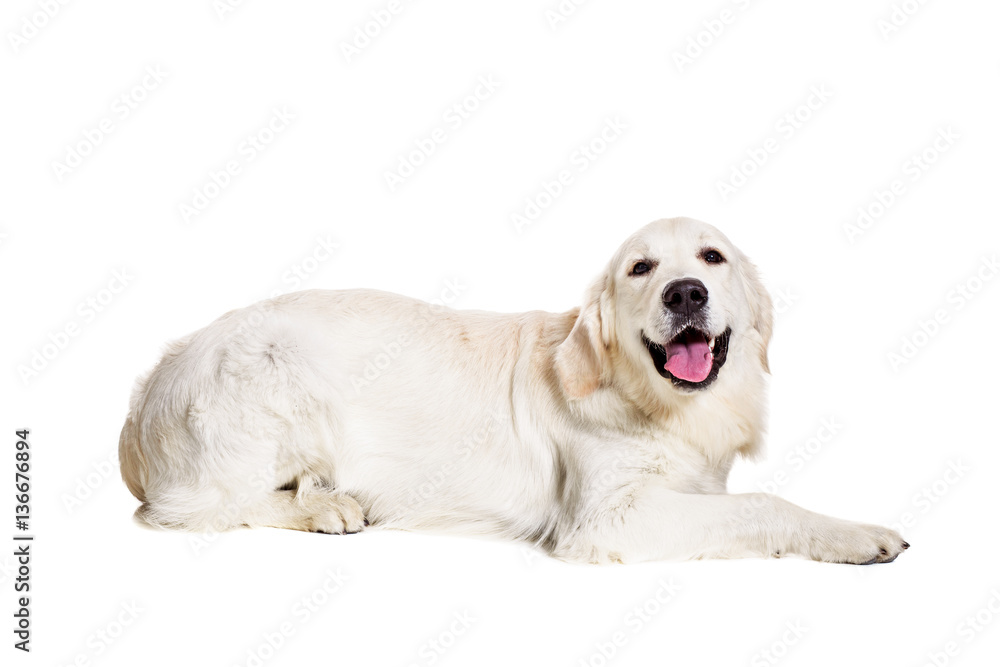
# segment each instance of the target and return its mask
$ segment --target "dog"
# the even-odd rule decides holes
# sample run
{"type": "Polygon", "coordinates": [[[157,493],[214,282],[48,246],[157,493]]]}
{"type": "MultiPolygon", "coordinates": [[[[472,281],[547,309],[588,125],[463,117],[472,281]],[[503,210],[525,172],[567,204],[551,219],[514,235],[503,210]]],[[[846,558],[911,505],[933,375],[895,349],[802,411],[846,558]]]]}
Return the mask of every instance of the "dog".
{"type": "Polygon", "coordinates": [[[559,314],[537,311],[515,314],[454,310],[375,290],[301,291],[227,313],[208,326],[170,345],[154,369],[136,385],[119,442],[122,477],[141,504],[135,517],[153,526],[201,531],[250,526],[341,534],[375,527],[499,536],[530,543],[561,560],[590,563],[798,555],[820,561],[860,564],[890,562],[909,546],[895,530],[818,515],[767,493],[727,495],[727,477],[735,458],[757,456],[763,445],[772,303],[753,264],[716,228],[691,218],[654,221],[628,238],[587,291],[581,308],[559,314]]]}

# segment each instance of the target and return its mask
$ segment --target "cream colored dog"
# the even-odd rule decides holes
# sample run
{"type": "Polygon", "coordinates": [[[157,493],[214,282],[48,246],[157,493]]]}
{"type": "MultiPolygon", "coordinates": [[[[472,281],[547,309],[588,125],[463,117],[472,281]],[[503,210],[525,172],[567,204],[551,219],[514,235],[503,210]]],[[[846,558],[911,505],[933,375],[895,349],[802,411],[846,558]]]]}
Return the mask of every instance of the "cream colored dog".
{"type": "Polygon", "coordinates": [[[536,311],[513,315],[448,309],[377,291],[304,291],[231,312],[173,345],[135,391],[120,440],[121,472],[131,492],[143,502],[136,515],[150,524],[199,531],[248,525],[332,533],[355,532],[366,526],[493,534],[534,543],[559,559],[588,562],[629,562],[656,559],[801,555],[818,560],[861,564],[893,561],[908,545],[893,530],[821,516],[766,494],[726,495],[726,479],[734,458],[758,452],[765,427],[765,380],[773,307],[752,263],[715,228],[692,219],[676,218],[649,224],[623,243],[578,310],[557,314],[536,311]]]}

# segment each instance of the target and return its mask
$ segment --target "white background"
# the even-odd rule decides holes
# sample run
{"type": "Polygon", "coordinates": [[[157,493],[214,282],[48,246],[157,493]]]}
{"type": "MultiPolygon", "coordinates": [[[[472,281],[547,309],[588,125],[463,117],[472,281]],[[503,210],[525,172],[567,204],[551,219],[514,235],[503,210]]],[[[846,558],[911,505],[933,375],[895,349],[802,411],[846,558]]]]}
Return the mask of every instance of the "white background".
{"type": "Polygon", "coordinates": [[[4,664],[217,665],[265,665],[696,665],[984,665],[1000,651],[1000,576],[997,572],[997,279],[986,261],[1000,250],[996,205],[1000,5],[984,2],[908,4],[891,32],[892,2],[591,2],[552,25],[550,3],[405,2],[367,46],[348,58],[343,49],[386,3],[246,2],[223,15],[211,1],[156,4],[100,1],[59,5],[18,0],[4,3],[0,57],[0,274],[3,320],[3,516],[13,515],[13,431],[29,426],[33,453],[32,653],[13,650],[13,548],[2,548],[4,664]],[[203,537],[141,530],[129,518],[136,504],[112,468],[133,379],[153,364],[165,342],[199,328],[229,309],[296,288],[376,287],[427,299],[456,296],[454,306],[495,310],[570,309],[624,237],[651,219],[685,214],[715,223],[758,263],[780,307],[772,348],[771,424],[767,460],[735,467],[730,491],[770,488],[811,510],[902,528],[913,547],[890,566],[850,567],[783,559],[590,567],[565,565],[512,544],[384,531],[338,537],[264,529],[203,537]],[[384,177],[437,129],[446,139],[393,191],[384,177]],[[231,159],[241,170],[189,221],[180,213],[231,159]],[[476,93],[480,76],[498,83],[459,124],[448,121],[450,107],[476,93]],[[609,120],[624,129],[581,167],[579,146],[591,144],[609,120]],[[846,233],[861,207],[880,213],[859,236],[846,233]],[[538,196],[563,169],[573,180],[554,200],[538,196]],[[279,133],[264,132],[276,108],[295,116],[279,133]],[[544,206],[519,230],[511,218],[531,202],[544,206]],[[751,174],[724,199],[719,188],[737,169],[751,174]],[[269,142],[250,159],[244,141],[259,134],[269,142]],[[879,212],[878,201],[898,178],[898,195],[879,212]],[[87,153],[75,168],[61,169],[72,153],[87,153]],[[667,602],[661,590],[661,580],[679,589],[667,602]],[[317,239],[339,246],[328,256],[317,239]]]}

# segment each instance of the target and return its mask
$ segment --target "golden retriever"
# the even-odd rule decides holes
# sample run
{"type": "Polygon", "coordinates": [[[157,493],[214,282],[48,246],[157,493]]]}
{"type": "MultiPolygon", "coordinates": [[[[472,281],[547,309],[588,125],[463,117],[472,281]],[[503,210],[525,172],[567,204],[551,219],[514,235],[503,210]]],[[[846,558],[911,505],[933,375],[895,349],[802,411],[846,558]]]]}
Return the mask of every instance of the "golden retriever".
{"type": "Polygon", "coordinates": [[[259,525],[328,533],[354,533],[367,526],[501,535],[535,544],[558,559],[594,563],[696,558],[800,555],[817,560],[860,564],[892,561],[909,545],[893,530],[825,517],[768,494],[727,495],[726,480],[735,457],[757,454],[764,434],[767,357],[773,307],[753,265],[724,235],[710,225],[685,217],[651,222],[627,239],[586,293],[582,307],[559,315],[540,311],[512,314],[451,310],[393,294],[367,290],[297,292],[234,311],[172,345],[134,392],[120,441],[121,473],[130,490],[143,503],[136,515],[149,524],[200,531],[259,525]]]}

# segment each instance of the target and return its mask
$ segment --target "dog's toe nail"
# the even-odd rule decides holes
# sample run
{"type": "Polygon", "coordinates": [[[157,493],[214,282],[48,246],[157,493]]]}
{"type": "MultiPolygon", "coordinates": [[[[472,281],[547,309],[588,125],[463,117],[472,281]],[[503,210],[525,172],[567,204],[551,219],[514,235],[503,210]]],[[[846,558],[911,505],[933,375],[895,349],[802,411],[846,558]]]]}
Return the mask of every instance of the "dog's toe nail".
{"type": "Polygon", "coordinates": [[[369,526],[370,524],[368,519],[366,518],[363,523],[364,523],[364,526],[369,526]]]}

